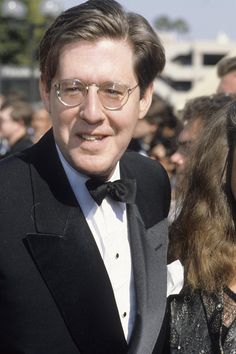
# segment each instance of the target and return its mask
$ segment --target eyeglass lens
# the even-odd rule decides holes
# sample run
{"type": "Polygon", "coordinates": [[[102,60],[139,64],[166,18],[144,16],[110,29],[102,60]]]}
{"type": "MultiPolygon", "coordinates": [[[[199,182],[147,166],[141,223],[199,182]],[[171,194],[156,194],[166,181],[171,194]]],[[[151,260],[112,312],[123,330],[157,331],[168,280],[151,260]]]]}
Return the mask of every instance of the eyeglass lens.
{"type": "Polygon", "coordinates": [[[98,88],[97,93],[99,96],[100,101],[105,108],[112,109],[117,109],[123,106],[127,101],[129,96],[130,90],[127,86],[119,83],[109,82],[104,83],[99,86],[92,84],[87,86],[79,80],[62,80],[57,87],[57,94],[60,101],[64,104],[70,106],[76,106],[82,103],[86,96],[89,88],[89,86],[97,86],[98,88]]]}

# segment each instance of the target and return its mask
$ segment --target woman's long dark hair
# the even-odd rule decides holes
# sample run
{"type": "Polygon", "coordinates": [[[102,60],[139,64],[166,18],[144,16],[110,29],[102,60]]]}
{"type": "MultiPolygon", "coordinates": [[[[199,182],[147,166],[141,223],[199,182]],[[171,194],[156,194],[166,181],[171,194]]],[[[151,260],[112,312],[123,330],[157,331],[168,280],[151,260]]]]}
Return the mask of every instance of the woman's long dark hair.
{"type": "Polygon", "coordinates": [[[192,148],[189,164],[180,200],[182,206],[180,214],[170,228],[170,239],[169,258],[179,258],[185,267],[186,284],[193,289],[203,289],[210,292],[230,284],[236,276],[235,208],[235,200],[232,195],[231,187],[232,162],[236,138],[236,102],[226,106],[206,123],[200,138],[192,148]]]}

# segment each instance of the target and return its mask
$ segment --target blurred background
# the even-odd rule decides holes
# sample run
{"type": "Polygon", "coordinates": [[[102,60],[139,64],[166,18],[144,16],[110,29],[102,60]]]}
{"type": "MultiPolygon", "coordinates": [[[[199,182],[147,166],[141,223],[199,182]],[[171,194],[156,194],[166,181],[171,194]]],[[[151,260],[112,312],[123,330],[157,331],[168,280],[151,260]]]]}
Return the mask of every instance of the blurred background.
{"type": "MultiPolygon", "coordinates": [[[[172,105],[176,111],[181,110],[187,99],[202,94],[213,94],[217,85],[216,64],[224,56],[235,55],[236,41],[235,20],[236,0],[228,0],[224,2],[218,0],[201,0],[197,1],[191,0],[179,0],[175,2],[168,0],[158,2],[154,0],[143,1],[139,0],[120,1],[128,10],[138,12],[145,16],[157,31],[165,47],[167,59],[167,64],[161,77],[156,80],[155,89],[158,94],[172,105]]],[[[67,1],[59,0],[0,0],[0,95],[8,95],[16,92],[21,94],[23,98],[33,103],[40,101],[38,89],[38,80],[39,76],[37,56],[37,50],[40,39],[45,30],[57,15],[67,8],[83,2],[74,0],[67,1]]]]}

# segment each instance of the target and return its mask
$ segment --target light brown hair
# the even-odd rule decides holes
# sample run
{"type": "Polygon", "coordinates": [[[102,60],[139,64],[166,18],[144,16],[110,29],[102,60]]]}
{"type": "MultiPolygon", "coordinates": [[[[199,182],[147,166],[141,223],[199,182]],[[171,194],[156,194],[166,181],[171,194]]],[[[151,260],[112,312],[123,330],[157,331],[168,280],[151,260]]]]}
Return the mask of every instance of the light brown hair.
{"type": "Polygon", "coordinates": [[[133,50],[135,59],[134,66],[134,70],[138,80],[142,94],[149,85],[159,73],[163,70],[165,63],[165,56],[163,47],[159,38],[156,33],[145,18],[138,14],[126,12],[119,3],[113,0],[90,0],[67,10],[60,15],[46,32],[40,44],[39,53],[40,67],[42,79],[46,84],[48,92],[51,86],[51,81],[56,73],[61,48],[70,43],[83,40],[93,42],[102,38],[108,38],[114,40],[123,40],[128,42],[133,50]]]}
{"type": "Polygon", "coordinates": [[[234,210],[235,201],[232,194],[230,185],[231,181],[232,163],[229,159],[233,136],[236,143],[236,123],[234,122],[234,133],[228,133],[228,143],[227,136],[228,126],[226,116],[236,117],[236,102],[233,95],[233,101],[229,102],[210,118],[204,126],[201,137],[192,147],[187,173],[183,183],[182,190],[179,201],[182,205],[180,213],[170,228],[170,244],[169,253],[170,261],[179,257],[185,268],[185,284],[193,290],[202,289],[211,292],[230,284],[235,277],[236,271],[235,215],[234,210]],[[234,114],[230,108],[234,106],[234,114]]]}
{"type": "Polygon", "coordinates": [[[32,118],[33,113],[33,109],[30,103],[24,101],[12,99],[6,99],[3,103],[0,109],[0,111],[2,111],[6,109],[11,108],[11,113],[10,113],[12,120],[17,121],[22,121],[23,123],[26,127],[30,126],[30,125],[32,118]]]}

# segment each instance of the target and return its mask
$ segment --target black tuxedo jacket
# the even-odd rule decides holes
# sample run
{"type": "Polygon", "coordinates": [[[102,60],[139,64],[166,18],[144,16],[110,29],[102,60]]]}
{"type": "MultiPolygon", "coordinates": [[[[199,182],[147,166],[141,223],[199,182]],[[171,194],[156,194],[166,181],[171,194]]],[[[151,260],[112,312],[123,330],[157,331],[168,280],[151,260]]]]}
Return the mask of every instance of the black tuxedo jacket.
{"type": "Polygon", "coordinates": [[[121,176],[137,179],[137,196],[135,205],[127,205],[127,212],[136,297],[136,316],[134,328],[129,345],[125,341],[110,281],[96,244],[63,170],[56,151],[52,131],[49,131],[36,145],[15,156],[0,161],[0,354],[7,354],[135,354],[148,354],[161,352],[160,348],[154,349],[161,327],[164,315],[166,300],[166,269],[167,223],[165,219],[169,211],[170,190],[168,178],[162,167],[154,161],[134,153],[125,153],[121,161],[121,176]]]}

